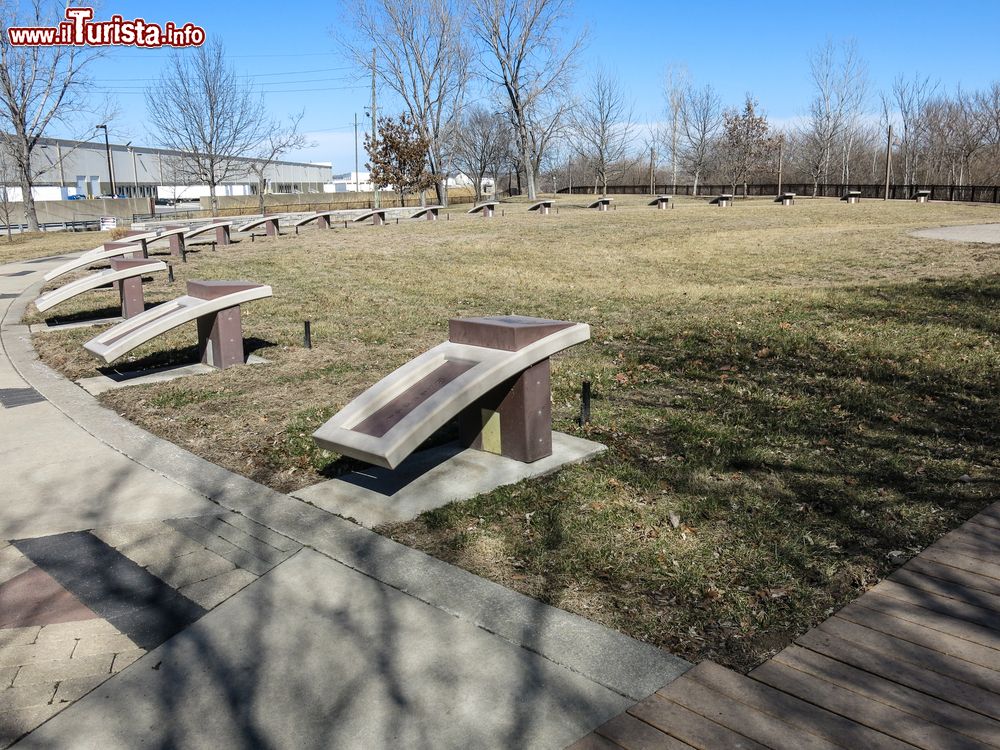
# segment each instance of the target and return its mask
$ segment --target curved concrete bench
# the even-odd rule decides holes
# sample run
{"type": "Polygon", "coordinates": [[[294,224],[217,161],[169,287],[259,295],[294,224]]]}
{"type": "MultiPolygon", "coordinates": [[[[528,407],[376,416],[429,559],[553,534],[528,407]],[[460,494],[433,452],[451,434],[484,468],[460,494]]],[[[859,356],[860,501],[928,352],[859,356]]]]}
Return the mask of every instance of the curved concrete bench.
{"type": "Polygon", "coordinates": [[[35,305],[39,312],[43,312],[71,298],[109,283],[116,282],[122,299],[123,317],[131,317],[144,310],[141,279],[142,275],[167,270],[167,265],[161,261],[153,261],[145,259],[131,260],[120,260],[112,259],[112,268],[96,272],[41,295],[35,301],[35,305]],[[138,307],[136,300],[136,286],[127,282],[138,282],[138,307]]]}
{"type": "Polygon", "coordinates": [[[840,199],[850,204],[855,204],[860,202],[861,198],[861,190],[850,190],[840,199]]]}
{"type": "Polygon", "coordinates": [[[586,207],[589,209],[596,209],[599,211],[605,212],[609,210],[609,207],[613,199],[609,197],[601,197],[591,203],[586,207]]]}
{"type": "Polygon", "coordinates": [[[541,215],[548,215],[553,205],[554,201],[545,199],[536,202],[528,207],[528,212],[537,211],[541,215]]]}
{"type": "Polygon", "coordinates": [[[112,327],[84,344],[86,350],[106,363],[110,363],[137,347],[163,333],[193,320],[197,320],[200,358],[203,363],[222,369],[245,362],[240,310],[239,306],[243,303],[272,296],[271,286],[242,281],[188,281],[186,295],[157,306],[112,327]]]}
{"type": "Polygon", "coordinates": [[[353,223],[360,223],[370,219],[372,220],[372,224],[376,226],[381,226],[386,224],[386,209],[372,209],[353,219],[353,223]]]}
{"type": "Polygon", "coordinates": [[[313,213],[301,218],[292,224],[297,235],[299,227],[303,226],[315,220],[319,229],[329,229],[331,225],[330,218],[334,213],[339,213],[339,210],[331,210],[329,211],[313,213]]]}
{"type": "Polygon", "coordinates": [[[930,190],[922,189],[920,190],[916,190],[914,194],[914,200],[918,203],[927,203],[930,198],[931,192],[930,190]]]}
{"type": "Polygon", "coordinates": [[[549,382],[549,357],[561,350],[589,339],[591,330],[587,324],[514,316],[450,320],[449,339],[414,359],[368,389],[312,434],[319,447],[393,469],[447,421],[460,414],[463,438],[470,446],[530,463],[551,454],[551,402],[549,382]]]}
{"type": "Polygon", "coordinates": [[[672,195],[658,195],[646,205],[654,206],[659,210],[664,210],[672,205],[672,195]]]}
{"type": "Polygon", "coordinates": [[[474,214],[480,212],[484,218],[488,218],[492,217],[499,202],[497,201],[489,201],[483,203],[477,204],[467,211],[468,214],[474,214]]]}
{"type": "Polygon", "coordinates": [[[721,194],[710,202],[720,207],[727,207],[731,206],[734,197],[733,194],[727,194],[723,193],[725,194],[721,194]]]}
{"type": "Polygon", "coordinates": [[[116,257],[127,256],[134,258],[142,258],[146,256],[146,251],[141,244],[126,242],[105,243],[101,248],[96,248],[53,269],[43,276],[45,281],[50,281],[66,273],[89,265],[116,257]]]}
{"type": "Polygon", "coordinates": [[[775,202],[780,202],[783,206],[787,206],[794,205],[797,193],[785,192],[778,196],[775,200],[775,202]]]}
{"type": "Polygon", "coordinates": [[[418,219],[422,217],[429,221],[433,221],[437,220],[439,212],[442,206],[436,205],[430,206],[422,207],[409,216],[410,219],[418,219]]]}
{"type": "Polygon", "coordinates": [[[280,236],[279,225],[280,214],[262,217],[251,221],[245,224],[235,227],[234,231],[239,232],[251,232],[251,240],[255,236],[252,232],[253,229],[262,225],[264,226],[266,236],[280,236]]]}
{"type": "Polygon", "coordinates": [[[183,236],[185,241],[210,231],[214,231],[216,238],[216,244],[221,245],[227,245],[231,244],[231,227],[234,222],[231,220],[213,222],[193,229],[186,232],[183,236]]]}

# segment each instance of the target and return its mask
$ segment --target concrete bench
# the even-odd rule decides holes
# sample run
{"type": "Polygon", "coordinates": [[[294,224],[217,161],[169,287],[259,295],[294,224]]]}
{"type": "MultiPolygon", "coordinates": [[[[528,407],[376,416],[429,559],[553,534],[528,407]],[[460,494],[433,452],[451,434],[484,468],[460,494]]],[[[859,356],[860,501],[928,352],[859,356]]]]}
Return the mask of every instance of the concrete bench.
{"type": "Polygon", "coordinates": [[[448,340],[410,361],[357,397],[313,434],[317,446],[393,470],[441,426],[458,415],[462,439],[468,446],[529,463],[551,454],[551,405],[549,356],[590,338],[590,328],[587,324],[514,316],[451,319],[448,340]]]}
{"type": "Polygon", "coordinates": [[[430,206],[422,207],[409,216],[410,219],[415,219],[424,218],[429,221],[436,221],[438,218],[439,212],[442,206],[436,205],[430,206]]]}
{"type": "Polygon", "coordinates": [[[658,195],[646,205],[654,206],[659,210],[664,210],[672,206],[672,195],[658,195]]]}
{"type": "Polygon", "coordinates": [[[850,190],[843,196],[841,200],[845,201],[849,204],[855,204],[860,202],[861,198],[861,190],[850,190]]]}
{"type": "Polygon", "coordinates": [[[541,215],[548,215],[553,205],[554,201],[545,199],[536,202],[528,207],[528,212],[537,211],[541,215]]]}
{"type": "Polygon", "coordinates": [[[295,221],[293,225],[296,234],[298,234],[298,229],[316,220],[318,229],[329,229],[331,226],[330,216],[341,211],[337,210],[331,210],[329,211],[312,213],[295,221]]]}
{"type": "Polygon", "coordinates": [[[353,223],[362,223],[370,218],[373,226],[382,226],[386,224],[386,209],[372,209],[353,219],[353,223]]]}
{"type": "Polygon", "coordinates": [[[489,201],[475,205],[466,212],[469,214],[481,213],[483,218],[489,218],[493,216],[497,206],[499,205],[499,201],[489,201]]]}
{"type": "Polygon", "coordinates": [[[595,209],[602,212],[607,212],[613,199],[609,197],[600,197],[587,206],[588,209],[595,209]]]}
{"type": "Polygon", "coordinates": [[[280,216],[275,215],[258,218],[234,228],[234,231],[244,233],[249,231],[252,242],[256,235],[252,230],[263,225],[264,229],[264,236],[273,237],[280,236],[279,223],[280,216]]]}
{"type": "Polygon", "coordinates": [[[711,202],[715,204],[720,207],[727,207],[731,206],[734,196],[733,194],[725,194],[720,194],[720,195],[711,202]]]}
{"type": "Polygon", "coordinates": [[[234,222],[231,220],[218,221],[197,227],[188,231],[183,235],[185,242],[188,240],[208,232],[215,232],[215,243],[220,246],[225,246],[231,244],[231,227],[234,222]]]}
{"type": "Polygon", "coordinates": [[[35,301],[35,305],[39,312],[43,312],[67,300],[110,283],[114,284],[118,289],[122,306],[122,317],[129,318],[145,310],[141,276],[168,269],[164,262],[145,259],[131,259],[111,258],[111,269],[99,271],[66,284],[39,296],[35,301]]]}
{"type": "Polygon", "coordinates": [[[930,200],[931,190],[917,190],[914,195],[914,200],[918,203],[926,203],[930,200]]]}
{"type": "Polygon", "coordinates": [[[796,196],[796,193],[787,192],[781,194],[776,200],[776,202],[780,202],[782,206],[787,206],[794,205],[796,196]]]}
{"type": "Polygon", "coordinates": [[[245,362],[240,305],[247,302],[273,296],[271,286],[244,281],[188,281],[186,295],[154,307],[108,329],[84,344],[85,350],[108,364],[163,333],[193,320],[197,321],[199,355],[202,363],[221,369],[245,362]]]}
{"type": "Polygon", "coordinates": [[[43,277],[45,281],[50,281],[66,273],[117,257],[127,256],[133,258],[146,258],[146,250],[141,244],[128,242],[109,242],[66,262],[46,273],[43,277]]]}

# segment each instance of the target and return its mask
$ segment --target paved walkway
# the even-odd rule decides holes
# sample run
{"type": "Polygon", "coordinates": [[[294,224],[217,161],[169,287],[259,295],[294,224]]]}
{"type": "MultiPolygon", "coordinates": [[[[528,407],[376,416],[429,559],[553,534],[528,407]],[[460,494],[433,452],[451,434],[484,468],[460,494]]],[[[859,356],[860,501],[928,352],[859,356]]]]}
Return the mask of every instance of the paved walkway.
{"type": "Polygon", "coordinates": [[[913,231],[913,236],[931,239],[939,239],[957,242],[968,242],[977,243],[1000,244],[1000,223],[957,226],[951,226],[913,231]]]}
{"type": "Polygon", "coordinates": [[[573,750],[672,750],[684,748],[851,748],[1000,748],[1000,506],[998,502],[937,542],[879,584],[746,676],[706,661],[573,745],[573,750]]]}
{"type": "Polygon", "coordinates": [[[0,470],[5,498],[0,507],[0,695],[0,746],[48,747],[99,748],[169,747],[562,748],[683,673],[689,663],[576,616],[554,609],[382,537],[330,513],[226,471],[150,434],[103,408],[93,397],[38,362],[19,316],[53,262],[27,262],[0,267],[0,470]]]}

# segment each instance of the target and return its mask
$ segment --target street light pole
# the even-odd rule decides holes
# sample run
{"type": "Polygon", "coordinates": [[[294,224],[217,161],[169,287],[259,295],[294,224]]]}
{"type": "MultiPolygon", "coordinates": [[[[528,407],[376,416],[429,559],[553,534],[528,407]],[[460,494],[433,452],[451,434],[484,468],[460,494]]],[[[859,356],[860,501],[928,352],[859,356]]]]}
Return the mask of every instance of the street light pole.
{"type": "Polygon", "coordinates": [[[891,151],[893,140],[892,126],[891,123],[888,127],[888,132],[886,154],[885,181],[884,201],[888,201],[889,197],[890,185],[891,157],[891,151]]]}
{"type": "Polygon", "coordinates": [[[113,198],[117,193],[113,168],[107,128],[107,124],[100,124],[94,129],[103,129],[106,148],[106,153],[109,172],[109,178],[111,186],[111,194],[113,198]]]}

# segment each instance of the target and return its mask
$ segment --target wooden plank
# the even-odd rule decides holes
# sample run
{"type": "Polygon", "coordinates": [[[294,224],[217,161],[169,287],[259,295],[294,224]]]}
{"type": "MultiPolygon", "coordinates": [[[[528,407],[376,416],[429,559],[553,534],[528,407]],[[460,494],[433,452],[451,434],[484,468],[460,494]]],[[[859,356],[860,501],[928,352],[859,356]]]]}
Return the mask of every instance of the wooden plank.
{"type": "Polygon", "coordinates": [[[995,503],[988,507],[975,516],[974,517],[980,524],[984,520],[995,523],[994,525],[1000,524],[1000,503],[995,503]]]}
{"type": "Polygon", "coordinates": [[[863,604],[859,601],[848,605],[838,612],[837,616],[851,621],[962,659],[1000,672],[1000,650],[971,641],[931,627],[929,623],[915,622],[899,615],[904,604],[888,600],[891,606],[880,608],[865,606],[870,604],[879,605],[876,601],[877,597],[872,597],[863,604]]]}
{"type": "Polygon", "coordinates": [[[882,706],[890,706],[909,714],[914,718],[948,729],[957,736],[976,740],[979,747],[1000,746],[993,743],[1000,743],[1000,722],[943,700],[878,676],[810,650],[793,645],[780,652],[773,659],[779,663],[812,675],[817,679],[832,683],[863,696],[882,706]]]}
{"type": "MultiPolygon", "coordinates": [[[[764,746],[746,737],[724,727],[658,694],[654,694],[628,710],[629,713],[699,750],[715,750],[719,748],[731,748],[735,750],[768,750],[764,746]]],[[[683,676],[674,682],[684,681],[683,676]]]]}
{"type": "Polygon", "coordinates": [[[853,691],[815,677],[771,659],[750,673],[753,678],[858,722],[926,750],[982,748],[981,743],[888,705],[870,699],[853,691]]]}
{"type": "Polygon", "coordinates": [[[994,534],[1000,532],[1000,522],[987,516],[974,516],[965,523],[975,525],[979,530],[984,533],[988,532],[994,534]]]}
{"type": "MultiPolygon", "coordinates": [[[[1000,698],[997,694],[962,681],[951,678],[926,668],[868,648],[815,628],[796,640],[796,644],[827,657],[907,687],[996,720],[1000,718],[1000,698]]],[[[996,728],[1000,737],[1000,723],[996,728]]]]}
{"type": "Polygon", "coordinates": [[[995,650],[998,645],[996,631],[928,609],[897,599],[869,593],[857,601],[863,606],[949,634],[995,650]]]}
{"type": "Polygon", "coordinates": [[[711,662],[703,662],[685,674],[685,678],[693,679],[734,700],[774,716],[807,732],[824,737],[839,745],[870,750],[903,750],[913,746],[874,730],[757,681],[731,671],[711,662]]]}
{"type": "Polygon", "coordinates": [[[669,684],[656,693],[697,713],[708,719],[775,750],[835,750],[838,746],[819,736],[799,729],[771,715],[758,710],[747,704],[736,701],[707,687],[695,679],[683,679],[669,684]]]}
{"type": "MultiPolygon", "coordinates": [[[[858,624],[840,616],[833,616],[819,625],[816,631],[827,633],[880,652],[891,658],[923,666],[938,673],[972,684],[1000,695],[1000,672],[940,651],[944,639],[949,637],[923,628],[923,635],[908,633],[909,637],[922,640],[925,645],[858,624]]],[[[872,612],[877,616],[890,620],[895,619],[872,612]]]]}
{"type": "Polygon", "coordinates": [[[1000,647],[1000,619],[995,612],[951,598],[941,596],[931,592],[917,589],[888,580],[884,580],[868,591],[865,595],[878,595],[898,600],[996,631],[995,642],[985,644],[991,646],[1000,647]]]}
{"type": "Polygon", "coordinates": [[[1000,539],[991,534],[982,535],[977,533],[972,529],[966,526],[948,532],[934,544],[961,544],[978,550],[988,558],[996,559],[997,555],[1000,555],[1000,539]]]}
{"type": "Polygon", "coordinates": [[[939,563],[919,556],[908,561],[902,569],[911,570],[918,573],[953,582],[974,590],[982,591],[996,595],[1000,595],[1000,579],[992,578],[945,564],[939,563]]]}
{"type": "Polygon", "coordinates": [[[581,738],[564,749],[566,750],[622,750],[621,746],[595,733],[591,733],[581,738]]]}
{"type": "Polygon", "coordinates": [[[975,522],[967,522],[945,535],[945,537],[954,536],[968,537],[990,545],[995,549],[1000,550],[1000,529],[984,526],[975,522]]]}
{"type": "Polygon", "coordinates": [[[898,569],[889,577],[890,581],[915,589],[958,601],[979,608],[995,612],[994,618],[1000,619],[1000,595],[991,594],[980,590],[968,588],[956,582],[941,579],[907,569],[898,569]]]}
{"type": "Polygon", "coordinates": [[[997,557],[997,553],[991,549],[966,538],[955,537],[943,538],[937,542],[932,546],[945,551],[955,553],[972,558],[983,563],[995,564],[997,557]]]}
{"type": "Polygon", "coordinates": [[[623,713],[607,722],[595,730],[596,733],[612,741],[625,750],[690,750],[690,746],[664,733],[641,720],[627,713],[623,713]]]}
{"type": "Polygon", "coordinates": [[[922,552],[919,557],[925,559],[976,573],[980,575],[1000,580],[1000,565],[985,562],[962,554],[953,549],[945,547],[939,548],[931,547],[922,552]]]}

